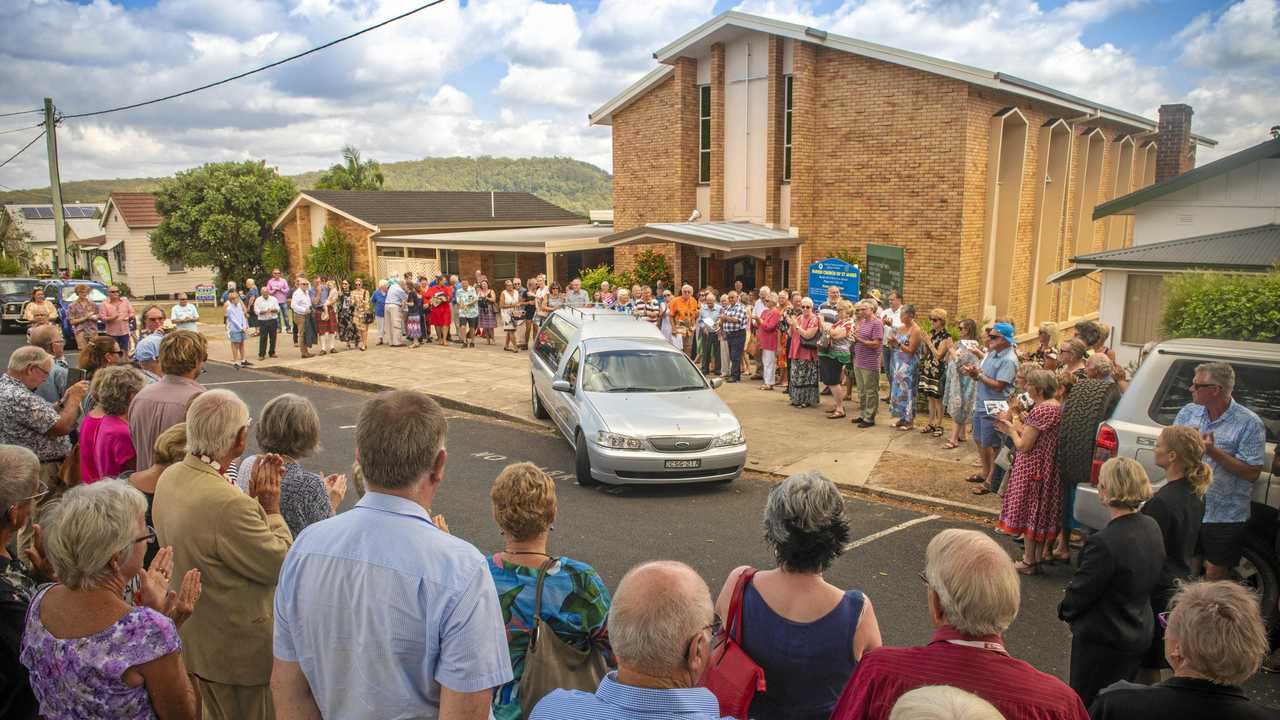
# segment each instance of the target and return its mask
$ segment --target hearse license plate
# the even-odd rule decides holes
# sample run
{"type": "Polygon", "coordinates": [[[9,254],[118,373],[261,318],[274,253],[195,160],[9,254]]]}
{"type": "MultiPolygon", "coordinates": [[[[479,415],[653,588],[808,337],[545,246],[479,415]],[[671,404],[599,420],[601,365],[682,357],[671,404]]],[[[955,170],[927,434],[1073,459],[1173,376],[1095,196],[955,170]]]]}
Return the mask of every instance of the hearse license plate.
{"type": "Polygon", "coordinates": [[[665,468],[683,469],[700,467],[701,461],[696,459],[691,460],[665,460],[665,468]]]}

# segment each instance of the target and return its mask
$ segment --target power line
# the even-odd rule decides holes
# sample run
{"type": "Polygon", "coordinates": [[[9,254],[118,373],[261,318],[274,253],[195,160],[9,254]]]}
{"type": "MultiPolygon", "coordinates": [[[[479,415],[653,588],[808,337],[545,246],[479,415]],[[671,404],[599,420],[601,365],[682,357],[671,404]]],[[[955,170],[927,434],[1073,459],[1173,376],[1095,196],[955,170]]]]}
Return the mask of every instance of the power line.
{"type": "Polygon", "coordinates": [[[445,0],[432,0],[432,1],[389,19],[295,55],[283,59],[230,77],[185,91],[145,101],[98,111],[63,115],[59,117],[69,119],[100,115],[132,109],[181,97],[231,82],[287,63],[333,46],[415,14],[436,5],[441,4],[445,0]]]}
{"type": "Polygon", "coordinates": [[[38,123],[34,125],[8,129],[4,130],[0,130],[0,135],[8,134],[16,132],[20,132],[43,127],[43,123],[38,123]]]}
{"type": "Polygon", "coordinates": [[[0,117],[7,117],[19,115],[35,113],[40,113],[44,111],[41,109],[33,109],[35,110],[20,111],[5,113],[0,114],[0,117]]]}
{"type": "Polygon", "coordinates": [[[3,162],[0,162],[0,169],[6,165],[24,152],[36,142],[44,136],[46,131],[43,131],[22,148],[3,162]]]}

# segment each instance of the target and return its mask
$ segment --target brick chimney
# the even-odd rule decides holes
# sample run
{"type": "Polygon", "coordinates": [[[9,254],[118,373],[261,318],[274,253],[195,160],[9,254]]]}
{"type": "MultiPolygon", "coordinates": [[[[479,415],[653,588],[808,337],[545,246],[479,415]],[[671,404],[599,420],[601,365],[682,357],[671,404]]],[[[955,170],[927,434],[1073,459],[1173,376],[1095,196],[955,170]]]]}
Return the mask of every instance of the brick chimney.
{"type": "Polygon", "coordinates": [[[1191,124],[1193,109],[1187,104],[1166,104],[1159,107],[1159,120],[1157,138],[1157,157],[1155,182],[1159,183],[1185,173],[1195,167],[1195,145],[1191,137],[1191,124]]]}

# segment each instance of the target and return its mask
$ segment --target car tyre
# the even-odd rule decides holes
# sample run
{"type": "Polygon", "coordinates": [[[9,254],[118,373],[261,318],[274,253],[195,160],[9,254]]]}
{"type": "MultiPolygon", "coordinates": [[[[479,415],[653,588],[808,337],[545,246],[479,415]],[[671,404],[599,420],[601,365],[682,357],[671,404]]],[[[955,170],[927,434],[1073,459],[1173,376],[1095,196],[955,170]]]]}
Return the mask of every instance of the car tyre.
{"type": "Polygon", "coordinates": [[[600,484],[591,475],[589,455],[584,434],[579,430],[575,437],[575,473],[578,484],[583,487],[592,487],[600,484]]]}
{"type": "Polygon", "coordinates": [[[1275,629],[1280,621],[1280,608],[1277,604],[1280,600],[1280,570],[1276,566],[1272,549],[1267,542],[1255,534],[1250,533],[1247,537],[1241,560],[1234,569],[1234,573],[1239,580],[1259,596],[1263,618],[1268,629],[1275,629]]]}
{"type": "Polygon", "coordinates": [[[531,412],[534,417],[542,420],[549,419],[550,416],[545,406],[542,404],[531,375],[531,412]]]}
{"type": "Polygon", "coordinates": [[[1076,382],[1063,404],[1057,451],[1057,462],[1062,481],[1066,487],[1090,481],[1095,439],[1099,425],[1111,415],[1119,401],[1120,393],[1115,383],[1098,380],[1087,379],[1076,382]]]}

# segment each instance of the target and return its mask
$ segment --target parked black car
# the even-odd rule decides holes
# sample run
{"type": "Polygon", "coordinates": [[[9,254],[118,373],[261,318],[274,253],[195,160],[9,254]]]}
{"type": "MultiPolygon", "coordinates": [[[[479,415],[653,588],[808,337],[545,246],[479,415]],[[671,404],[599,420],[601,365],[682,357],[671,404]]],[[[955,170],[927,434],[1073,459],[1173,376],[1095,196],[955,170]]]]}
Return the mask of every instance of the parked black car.
{"type": "Polygon", "coordinates": [[[44,281],[33,278],[0,278],[0,333],[6,333],[25,326],[21,321],[22,312],[25,305],[30,299],[33,290],[43,286],[44,281]]]}

